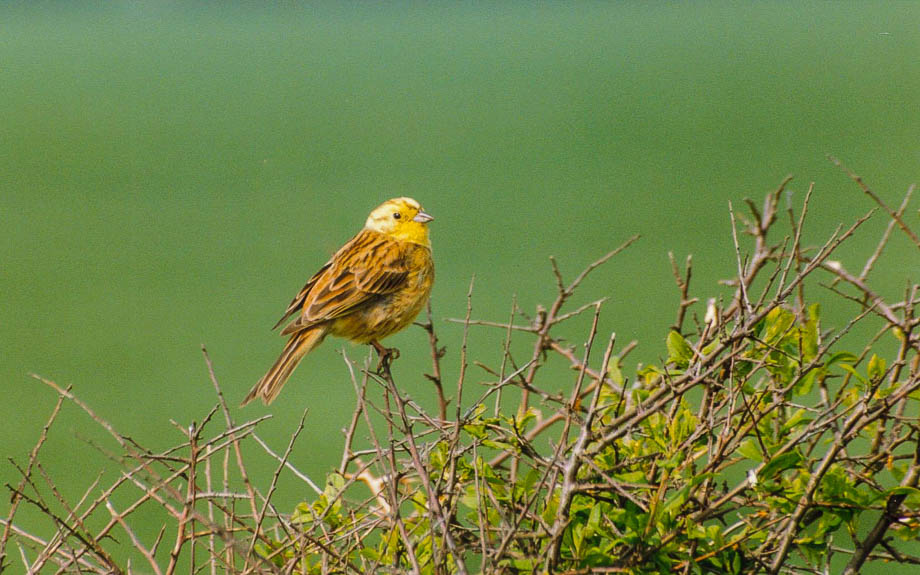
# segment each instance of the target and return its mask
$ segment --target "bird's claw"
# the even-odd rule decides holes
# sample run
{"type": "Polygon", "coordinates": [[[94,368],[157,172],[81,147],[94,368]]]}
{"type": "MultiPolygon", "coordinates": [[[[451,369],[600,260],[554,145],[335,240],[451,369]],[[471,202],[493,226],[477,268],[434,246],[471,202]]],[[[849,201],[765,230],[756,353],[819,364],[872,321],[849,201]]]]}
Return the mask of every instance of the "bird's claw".
{"type": "Polygon", "coordinates": [[[389,348],[385,347],[378,342],[371,343],[378,353],[378,362],[376,370],[379,374],[390,369],[391,362],[399,358],[400,354],[399,350],[396,348],[389,348]]]}

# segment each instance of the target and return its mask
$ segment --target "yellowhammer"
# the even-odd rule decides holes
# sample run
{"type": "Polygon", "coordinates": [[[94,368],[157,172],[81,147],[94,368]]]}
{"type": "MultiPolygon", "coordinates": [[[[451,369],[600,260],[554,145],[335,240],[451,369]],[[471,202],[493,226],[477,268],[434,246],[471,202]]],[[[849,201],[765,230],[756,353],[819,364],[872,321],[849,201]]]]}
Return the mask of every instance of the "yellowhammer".
{"type": "Polygon", "coordinates": [[[259,396],[266,405],[273,401],[301,359],[330,334],[361,343],[371,343],[383,359],[389,352],[378,341],[407,327],[424,307],[434,281],[434,270],[427,224],[433,218],[422,210],[418,202],[410,198],[402,197],[389,200],[372,211],[361,231],[341,248],[307,283],[291,303],[275,328],[296,313],[296,318],[283,329],[281,334],[291,336],[282,353],[268,372],[252,389],[243,401],[243,406],[259,396]]]}

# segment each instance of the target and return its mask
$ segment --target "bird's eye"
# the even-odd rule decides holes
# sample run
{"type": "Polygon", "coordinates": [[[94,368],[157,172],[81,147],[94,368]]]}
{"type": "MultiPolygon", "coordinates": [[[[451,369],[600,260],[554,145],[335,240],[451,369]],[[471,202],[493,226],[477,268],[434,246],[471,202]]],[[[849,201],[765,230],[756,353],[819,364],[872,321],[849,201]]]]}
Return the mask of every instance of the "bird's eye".
{"type": "Polygon", "coordinates": [[[393,214],[393,218],[398,220],[399,219],[401,218],[401,214],[398,212],[397,212],[393,214]]]}

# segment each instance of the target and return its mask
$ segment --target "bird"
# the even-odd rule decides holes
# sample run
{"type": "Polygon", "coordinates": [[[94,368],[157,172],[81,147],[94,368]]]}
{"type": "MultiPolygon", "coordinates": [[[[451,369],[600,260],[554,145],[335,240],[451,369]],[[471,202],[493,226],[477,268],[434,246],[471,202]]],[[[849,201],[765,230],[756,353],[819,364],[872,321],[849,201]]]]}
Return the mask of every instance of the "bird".
{"type": "Polygon", "coordinates": [[[409,326],[428,301],[434,280],[434,269],[428,225],[434,218],[423,210],[418,201],[407,197],[397,197],[384,202],[370,213],[362,230],[337,251],[307,282],[272,329],[276,329],[289,319],[294,318],[280,333],[290,337],[281,354],[269,370],[251,390],[242,403],[242,407],[259,397],[267,406],[275,399],[302,358],[314,349],[329,335],[341,337],[356,343],[370,344],[376,349],[382,364],[395,356],[395,351],[384,347],[379,341],[409,326]]]}

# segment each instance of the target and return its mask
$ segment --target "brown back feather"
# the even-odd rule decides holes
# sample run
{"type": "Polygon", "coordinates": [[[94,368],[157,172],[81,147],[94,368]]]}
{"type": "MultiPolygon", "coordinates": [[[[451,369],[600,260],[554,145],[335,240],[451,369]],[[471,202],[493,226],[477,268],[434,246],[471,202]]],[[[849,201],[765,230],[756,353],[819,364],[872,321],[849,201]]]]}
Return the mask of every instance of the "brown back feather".
{"type": "Polygon", "coordinates": [[[380,296],[398,291],[404,286],[410,272],[407,250],[424,249],[414,244],[396,241],[381,233],[364,229],[342,247],[320,271],[315,274],[292,302],[279,324],[298,311],[301,315],[281,331],[283,335],[291,334],[340,317],[373,300],[380,296]]]}

